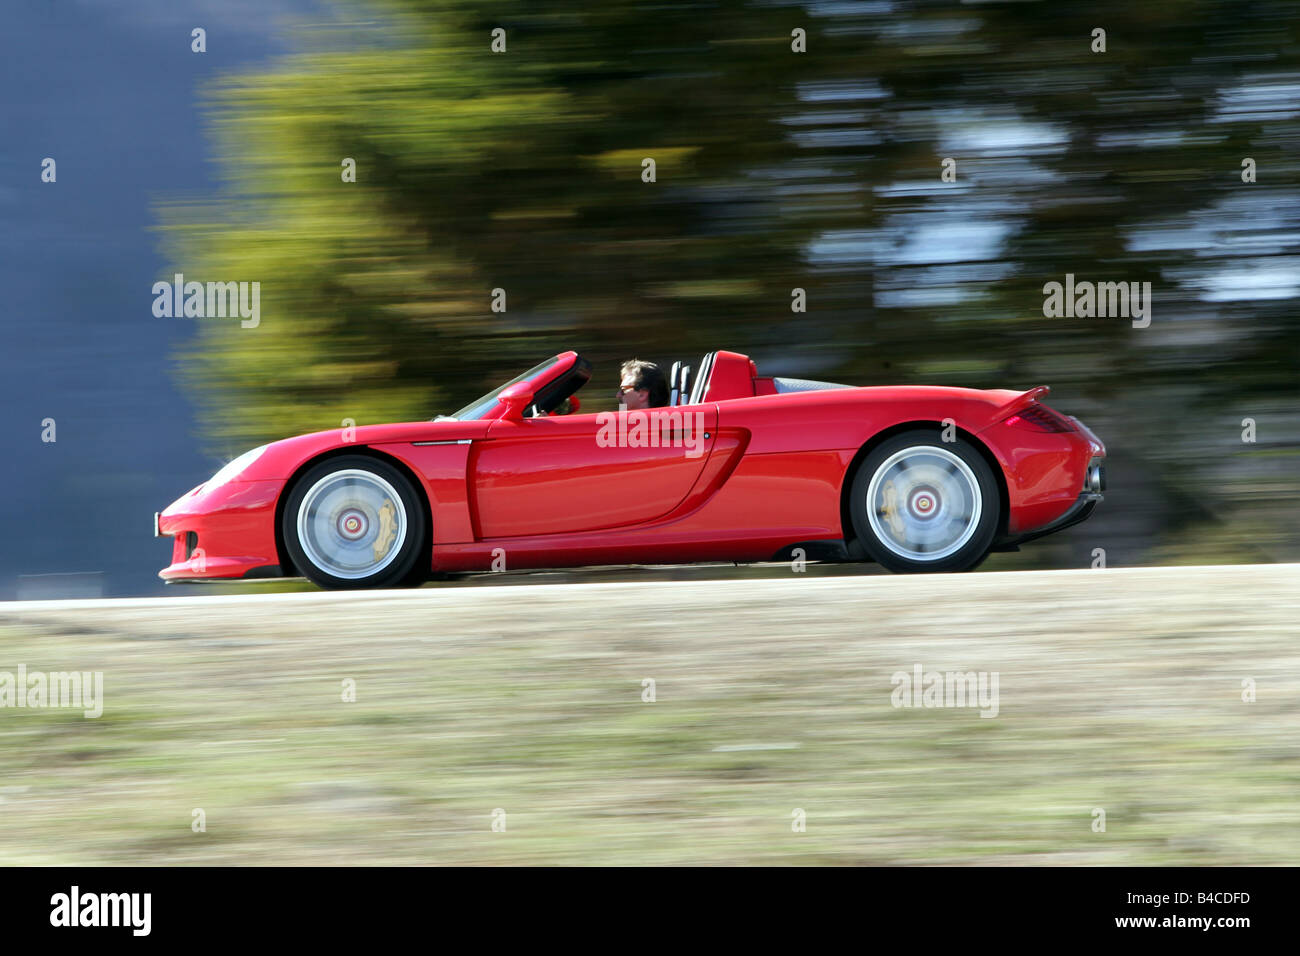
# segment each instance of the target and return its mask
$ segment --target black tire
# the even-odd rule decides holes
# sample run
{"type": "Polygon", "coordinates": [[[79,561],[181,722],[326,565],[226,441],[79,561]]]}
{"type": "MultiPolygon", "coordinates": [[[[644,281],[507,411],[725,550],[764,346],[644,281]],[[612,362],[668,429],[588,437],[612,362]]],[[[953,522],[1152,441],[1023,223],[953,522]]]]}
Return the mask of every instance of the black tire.
{"type": "Polygon", "coordinates": [[[955,572],[973,569],[985,559],[999,526],[1001,505],[995,473],[978,449],[963,438],[945,443],[939,431],[917,429],[891,437],[867,454],[850,487],[849,510],[855,532],[869,557],[894,572],[955,572]],[[875,519],[873,523],[869,498],[875,499],[875,519]]]}
{"type": "Polygon", "coordinates": [[[283,510],[281,530],[286,549],[297,571],[324,589],[350,589],[412,586],[424,582],[429,570],[430,557],[426,531],[427,509],[422,495],[399,469],[380,459],[363,455],[347,455],[323,460],[304,473],[291,489],[283,510]]]}

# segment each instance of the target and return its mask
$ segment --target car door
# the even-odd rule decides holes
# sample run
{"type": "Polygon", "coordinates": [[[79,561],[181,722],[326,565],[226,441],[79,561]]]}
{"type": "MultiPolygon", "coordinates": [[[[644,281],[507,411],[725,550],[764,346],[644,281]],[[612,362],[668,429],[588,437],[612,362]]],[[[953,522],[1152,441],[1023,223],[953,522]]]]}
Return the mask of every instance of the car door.
{"type": "Polygon", "coordinates": [[[516,420],[493,421],[485,440],[473,443],[469,463],[470,487],[479,538],[494,538],[590,531],[642,524],[666,516],[687,496],[707,462],[718,416],[715,405],[516,420]]]}

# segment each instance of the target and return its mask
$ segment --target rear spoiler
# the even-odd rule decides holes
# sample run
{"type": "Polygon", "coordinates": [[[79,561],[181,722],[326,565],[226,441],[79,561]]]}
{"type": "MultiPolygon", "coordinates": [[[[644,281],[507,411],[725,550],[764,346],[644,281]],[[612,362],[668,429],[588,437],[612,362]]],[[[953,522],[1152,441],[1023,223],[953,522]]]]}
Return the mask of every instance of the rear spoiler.
{"type": "Polygon", "coordinates": [[[996,410],[993,414],[992,421],[999,421],[1036,401],[1050,392],[1050,386],[1040,385],[1017,395],[996,410]]]}

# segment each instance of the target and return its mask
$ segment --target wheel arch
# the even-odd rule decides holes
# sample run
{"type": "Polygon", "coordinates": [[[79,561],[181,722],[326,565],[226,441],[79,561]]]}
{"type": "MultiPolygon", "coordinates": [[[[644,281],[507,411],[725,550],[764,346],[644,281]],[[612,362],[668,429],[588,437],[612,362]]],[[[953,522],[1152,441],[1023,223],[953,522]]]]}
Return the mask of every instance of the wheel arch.
{"type": "Polygon", "coordinates": [[[407,463],[396,457],[369,446],[363,445],[334,448],[308,458],[300,464],[282,486],[276,504],[274,521],[276,550],[283,576],[288,577],[302,574],[301,569],[296,568],[285,545],[283,526],[284,509],[292,492],[307,471],[324,461],[334,458],[353,456],[369,457],[394,467],[407,478],[424,505],[424,531],[429,553],[425,570],[430,572],[432,565],[432,505],[424,484],[407,463]]]}
{"type": "MultiPolygon", "coordinates": [[[[840,492],[840,521],[846,547],[856,543],[857,537],[850,511],[850,494],[854,480],[866,459],[876,447],[898,434],[915,430],[941,432],[945,426],[944,422],[924,419],[897,423],[878,432],[865,442],[854,456],[845,472],[840,492]]],[[[958,426],[954,426],[957,434],[979,452],[989,465],[994,475],[998,490],[1000,508],[998,526],[995,540],[1006,535],[1009,512],[1009,494],[1003,467],[991,449],[973,433],[958,426]]]]}

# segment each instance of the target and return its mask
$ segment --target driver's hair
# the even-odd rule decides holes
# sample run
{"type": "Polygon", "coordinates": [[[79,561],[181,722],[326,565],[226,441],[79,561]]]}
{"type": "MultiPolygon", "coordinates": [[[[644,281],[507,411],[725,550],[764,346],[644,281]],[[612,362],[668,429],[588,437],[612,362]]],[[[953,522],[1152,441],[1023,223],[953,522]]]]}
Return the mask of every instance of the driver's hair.
{"type": "Polygon", "coordinates": [[[631,359],[622,364],[620,372],[620,383],[630,374],[634,376],[633,384],[637,390],[644,389],[648,390],[650,407],[667,407],[669,396],[668,384],[663,373],[656,363],[635,359],[631,359]]]}

